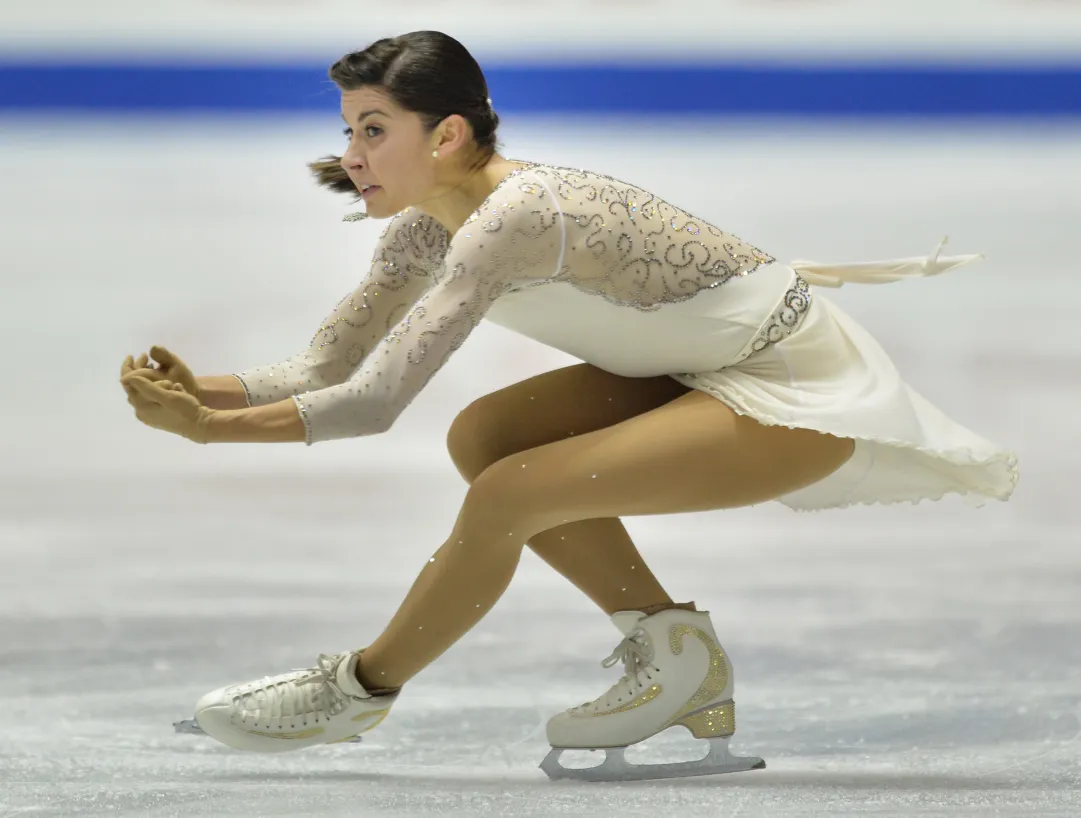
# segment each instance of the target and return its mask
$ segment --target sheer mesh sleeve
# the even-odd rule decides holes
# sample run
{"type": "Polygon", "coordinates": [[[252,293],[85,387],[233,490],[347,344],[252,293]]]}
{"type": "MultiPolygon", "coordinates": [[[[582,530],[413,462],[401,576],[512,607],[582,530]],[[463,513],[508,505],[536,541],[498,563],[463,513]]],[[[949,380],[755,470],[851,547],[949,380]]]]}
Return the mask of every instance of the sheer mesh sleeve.
{"type": "Polygon", "coordinates": [[[518,170],[502,181],[493,193],[453,237],[435,282],[371,353],[352,378],[342,384],[294,396],[308,431],[307,444],[328,440],[369,435],[385,431],[466,339],[497,298],[519,287],[550,279],[559,268],[562,249],[562,225],[552,214],[548,189],[527,171],[518,170]]]}
{"type": "Polygon", "coordinates": [[[281,363],[251,369],[234,375],[244,385],[249,405],[256,406],[277,402],[303,392],[343,383],[368,356],[376,345],[431,285],[433,272],[439,269],[446,249],[446,230],[432,218],[410,208],[396,215],[380,237],[368,275],[355,292],[343,298],[319,328],[307,349],[281,363]]]}

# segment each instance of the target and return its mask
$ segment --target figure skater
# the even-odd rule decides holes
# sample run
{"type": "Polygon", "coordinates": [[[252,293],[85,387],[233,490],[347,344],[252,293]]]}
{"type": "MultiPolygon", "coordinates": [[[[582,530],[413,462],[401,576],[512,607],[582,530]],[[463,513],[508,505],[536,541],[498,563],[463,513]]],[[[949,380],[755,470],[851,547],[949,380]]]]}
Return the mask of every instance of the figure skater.
{"type": "Polygon", "coordinates": [[[195,704],[195,728],[234,748],[272,752],[350,740],[380,724],[411,679],[448,649],[490,610],[507,588],[526,544],[609,615],[623,639],[604,665],[622,663],[624,675],[598,699],[557,714],[546,725],[551,751],[541,765],[548,775],[604,780],[728,772],[765,766],[761,759],[731,757],[726,744],[734,732],[733,669],[706,611],[674,602],[638,552],[619,518],[733,508],[775,500],[797,511],[940,498],[949,493],[1006,500],[1017,484],[1016,456],[949,419],[906,384],[874,338],[815,289],[850,282],[877,283],[940,273],[979,256],[923,257],[851,264],[781,263],[759,248],[633,184],[589,170],[507,159],[497,152],[497,122],[482,69],[462,44],[440,32],[420,31],[378,41],[332,65],[349,143],[343,155],[311,164],[320,184],[362,198],[367,211],[345,219],[388,218],[367,277],[325,320],[307,349],[287,361],[228,376],[195,377],[176,355],[161,347],[123,363],[121,381],[142,423],[199,442],[321,442],[384,432],[485,318],[584,361],[483,396],[460,412],[448,432],[449,454],[470,488],[448,537],[427,562],[383,632],[366,648],[319,656],[315,667],[214,690],[195,704]],[[713,742],[703,761],[631,767],[622,750],[675,724],[713,742]],[[566,748],[606,749],[605,763],[587,770],[566,770],[557,760],[566,748]]]}

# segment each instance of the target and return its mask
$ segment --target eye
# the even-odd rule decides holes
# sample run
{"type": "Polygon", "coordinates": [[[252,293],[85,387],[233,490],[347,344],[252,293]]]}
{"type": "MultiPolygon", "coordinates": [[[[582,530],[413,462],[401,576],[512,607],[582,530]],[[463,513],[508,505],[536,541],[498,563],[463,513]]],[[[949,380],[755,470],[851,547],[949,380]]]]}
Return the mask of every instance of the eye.
{"type": "MultiPolygon", "coordinates": [[[[363,129],[367,138],[374,138],[374,135],[368,132],[373,131],[377,133],[382,133],[382,129],[377,126],[368,126],[363,129]]],[[[342,132],[346,137],[351,139],[353,135],[353,129],[348,127],[342,130],[342,132]]]]}

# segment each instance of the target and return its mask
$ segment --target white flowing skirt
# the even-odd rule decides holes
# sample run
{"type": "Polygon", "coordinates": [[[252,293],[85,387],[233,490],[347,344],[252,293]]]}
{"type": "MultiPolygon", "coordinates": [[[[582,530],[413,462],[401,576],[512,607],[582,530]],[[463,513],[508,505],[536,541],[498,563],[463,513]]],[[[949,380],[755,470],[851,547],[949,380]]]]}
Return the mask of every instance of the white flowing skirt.
{"type": "Polygon", "coordinates": [[[866,330],[817,291],[800,325],[791,335],[731,366],[715,372],[672,376],[679,382],[718,398],[735,411],[766,424],[810,429],[857,441],[854,454],[846,464],[824,480],[778,499],[792,509],[805,511],[844,507],[857,504],[916,502],[955,493],[977,501],[983,498],[1008,499],[1018,480],[1017,456],[952,420],[905,383],[888,355],[866,330]]]}

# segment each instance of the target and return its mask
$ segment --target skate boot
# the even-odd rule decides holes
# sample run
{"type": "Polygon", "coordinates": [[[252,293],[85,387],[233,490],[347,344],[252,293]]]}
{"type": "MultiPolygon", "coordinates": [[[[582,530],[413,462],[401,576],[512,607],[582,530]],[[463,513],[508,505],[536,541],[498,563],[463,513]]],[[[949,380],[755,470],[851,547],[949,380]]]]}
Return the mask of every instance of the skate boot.
{"type": "Polygon", "coordinates": [[[206,694],[196,704],[194,722],[181,722],[176,725],[178,732],[202,732],[233,748],[260,752],[283,752],[315,745],[359,740],[359,735],[377,726],[388,713],[398,694],[372,697],[355,677],[357,651],[333,655],[320,655],[315,668],[303,669],[251,682],[225,687],[206,694]]]}
{"type": "Polygon", "coordinates": [[[626,674],[602,697],[559,714],[548,721],[547,734],[552,749],[539,767],[551,778],[608,781],[666,778],[725,773],[765,768],[765,762],[760,758],[731,756],[727,743],[735,731],[732,666],[715,635],[708,613],[671,608],[649,616],[637,611],[616,612],[611,621],[626,637],[602,665],[607,668],[621,661],[626,674]],[[710,753],[702,760],[664,764],[632,765],[624,757],[625,749],[675,725],[686,727],[694,737],[710,739],[710,753]],[[596,767],[573,769],[560,765],[558,759],[565,749],[604,749],[605,761],[596,767]]]}

